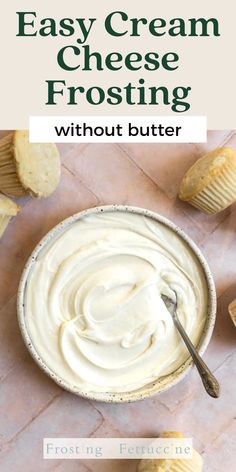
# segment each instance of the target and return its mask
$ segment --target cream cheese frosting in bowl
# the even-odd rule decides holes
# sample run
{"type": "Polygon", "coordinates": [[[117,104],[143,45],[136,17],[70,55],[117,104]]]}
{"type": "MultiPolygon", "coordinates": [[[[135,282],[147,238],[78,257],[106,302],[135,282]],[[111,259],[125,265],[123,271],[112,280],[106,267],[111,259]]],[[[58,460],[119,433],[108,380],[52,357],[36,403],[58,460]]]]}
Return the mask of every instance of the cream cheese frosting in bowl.
{"type": "Polygon", "coordinates": [[[165,390],[181,379],[192,364],[188,352],[173,323],[172,319],[161,298],[161,293],[170,296],[177,294],[179,319],[196,347],[203,353],[209,341],[215,321],[216,303],[215,288],[207,263],[193,242],[175,225],[159,215],[144,209],[120,206],[109,206],[90,209],[68,218],[52,230],[37,246],[26,266],[21,279],[18,296],[18,318],[24,340],[31,353],[42,369],[60,385],[76,394],[102,401],[134,401],[165,390]]]}

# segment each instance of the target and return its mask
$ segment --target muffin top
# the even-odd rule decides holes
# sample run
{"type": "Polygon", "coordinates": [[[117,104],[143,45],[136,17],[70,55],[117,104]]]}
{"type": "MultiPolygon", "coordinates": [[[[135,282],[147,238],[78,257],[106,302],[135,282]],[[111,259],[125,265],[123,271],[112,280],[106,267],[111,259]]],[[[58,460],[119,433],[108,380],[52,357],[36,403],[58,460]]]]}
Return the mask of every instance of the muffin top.
{"type": "Polygon", "coordinates": [[[0,216],[15,216],[20,209],[20,208],[14,201],[7,197],[1,194],[0,195],[0,216]]]}
{"type": "Polygon", "coordinates": [[[224,171],[226,166],[231,165],[236,166],[236,156],[234,150],[228,147],[223,147],[210,152],[205,155],[196,161],[194,165],[190,167],[190,168],[185,175],[181,183],[179,190],[179,198],[182,200],[188,200],[192,198],[201,191],[208,185],[217,177],[221,175],[224,171]]]}
{"type": "Polygon", "coordinates": [[[25,130],[19,130],[14,132],[13,139],[13,150],[18,176],[23,187],[33,195],[39,197],[47,197],[54,191],[59,183],[60,177],[60,158],[58,150],[55,144],[50,143],[40,143],[38,144],[29,142],[29,133],[25,130]]]}

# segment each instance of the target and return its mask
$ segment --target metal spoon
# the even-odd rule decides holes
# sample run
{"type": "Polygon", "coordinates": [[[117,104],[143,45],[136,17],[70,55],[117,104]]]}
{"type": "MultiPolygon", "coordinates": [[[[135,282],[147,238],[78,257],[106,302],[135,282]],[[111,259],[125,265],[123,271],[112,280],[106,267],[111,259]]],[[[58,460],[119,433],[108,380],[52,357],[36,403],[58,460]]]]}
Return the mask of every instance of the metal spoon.
{"type": "Polygon", "coordinates": [[[182,338],[188,350],[192,357],[194,363],[197,368],[202,380],[205,389],[210,396],[217,398],[220,396],[220,388],[219,384],[217,380],[211,372],[198,353],[187,334],[179,320],[177,313],[177,296],[175,292],[176,297],[175,301],[163,294],[160,295],[165,304],[168,310],[172,317],[174,324],[182,338]]]}

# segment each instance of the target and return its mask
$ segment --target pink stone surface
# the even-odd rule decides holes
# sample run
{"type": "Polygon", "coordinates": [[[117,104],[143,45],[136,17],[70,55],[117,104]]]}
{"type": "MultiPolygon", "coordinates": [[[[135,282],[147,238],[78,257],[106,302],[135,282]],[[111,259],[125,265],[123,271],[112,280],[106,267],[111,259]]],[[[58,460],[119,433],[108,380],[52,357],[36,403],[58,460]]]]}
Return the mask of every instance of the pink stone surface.
{"type": "Polygon", "coordinates": [[[196,447],[204,456],[204,472],[234,472],[236,468],[236,382],[236,331],[228,315],[227,306],[236,296],[236,203],[217,216],[207,216],[178,200],[177,195],[178,186],[184,173],[193,162],[207,151],[221,145],[230,145],[236,149],[236,133],[229,131],[209,131],[206,144],[142,144],[59,145],[62,161],[62,179],[59,187],[53,195],[44,201],[27,197],[20,200],[22,211],[11,223],[0,242],[0,464],[0,472],[31,472],[35,471],[82,472],[135,472],[137,461],[80,460],[42,460],[42,437],[133,437],[156,436],[164,429],[180,430],[193,439],[196,447]],[[41,372],[28,353],[21,338],[16,317],[16,296],[19,279],[25,263],[35,245],[58,222],[78,211],[98,205],[111,203],[128,204],[152,209],[171,219],[185,230],[201,248],[212,270],[216,284],[218,299],[217,322],[211,342],[204,357],[222,384],[222,394],[220,399],[214,400],[207,396],[203,389],[197,373],[194,369],[181,383],[165,393],[137,403],[116,405],[91,402],[72,395],[62,390],[41,372]]]}

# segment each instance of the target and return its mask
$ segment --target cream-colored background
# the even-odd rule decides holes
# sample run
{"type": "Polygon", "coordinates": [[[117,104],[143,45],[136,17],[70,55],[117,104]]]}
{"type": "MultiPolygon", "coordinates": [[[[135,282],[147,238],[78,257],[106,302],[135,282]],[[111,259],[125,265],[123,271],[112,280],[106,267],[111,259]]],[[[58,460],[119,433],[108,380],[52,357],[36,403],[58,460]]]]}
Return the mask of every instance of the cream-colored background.
{"type": "Polygon", "coordinates": [[[42,2],[31,0],[25,0],[19,4],[18,0],[11,0],[4,4],[1,16],[1,42],[4,49],[1,59],[1,76],[0,99],[1,106],[0,121],[0,129],[24,128],[28,126],[28,115],[55,115],[118,114],[142,114],[157,115],[170,114],[170,106],[129,106],[124,103],[118,106],[102,105],[98,107],[87,104],[83,97],[80,106],[65,106],[66,101],[62,98],[60,106],[44,106],[47,96],[46,79],[65,80],[69,85],[90,87],[96,85],[107,89],[110,85],[125,86],[130,81],[136,84],[139,78],[144,78],[147,86],[155,86],[166,85],[171,89],[176,86],[191,86],[192,90],[189,98],[192,106],[188,113],[192,115],[208,115],[208,129],[233,129],[236,125],[234,105],[233,101],[235,82],[234,72],[235,68],[234,55],[235,34],[234,19],[235,7],[234,2],[218,2],[211,0],[199,0],[193,3],[186,0],[157,2],[156,0],[147,0],[143,2],[118,0],[101,1],[87,0],[83,2],[75,0],[42,2]],[[154,72],[142,71],[133,72],[125,70],[117,72],[106,71],[100,72],[65,72],[57,64],[56,58],[58,50],[65,45],[76,44],[76,37],[58,37],[54,38],[30,37],[22,38],[16,37],[17,27],[16,11],[36,11],[39,18],[51,17],[59,19],[65,17],[97,17],[98,21],[94,25],[88,42],[92,49],[107,53],[118,50],[123,54],[134,51],[143,52],[156,51],[161,54],[170,51],[175,51],[180,55],[179,70],[172,72],[162,70],[154,72]],[[132,38],[128,36],[113,38],[105,31],[104,20],[108,12],[123,10],[131,17],[146,17],[150,19],[157,17],[170,18],[181,17],[185,18],[216,17],[220,23],[221,37],[197,38],[183,37],[171,38],[167,35],[161,38],[153,37],[148,31],[139,38],[132,38]]]}

